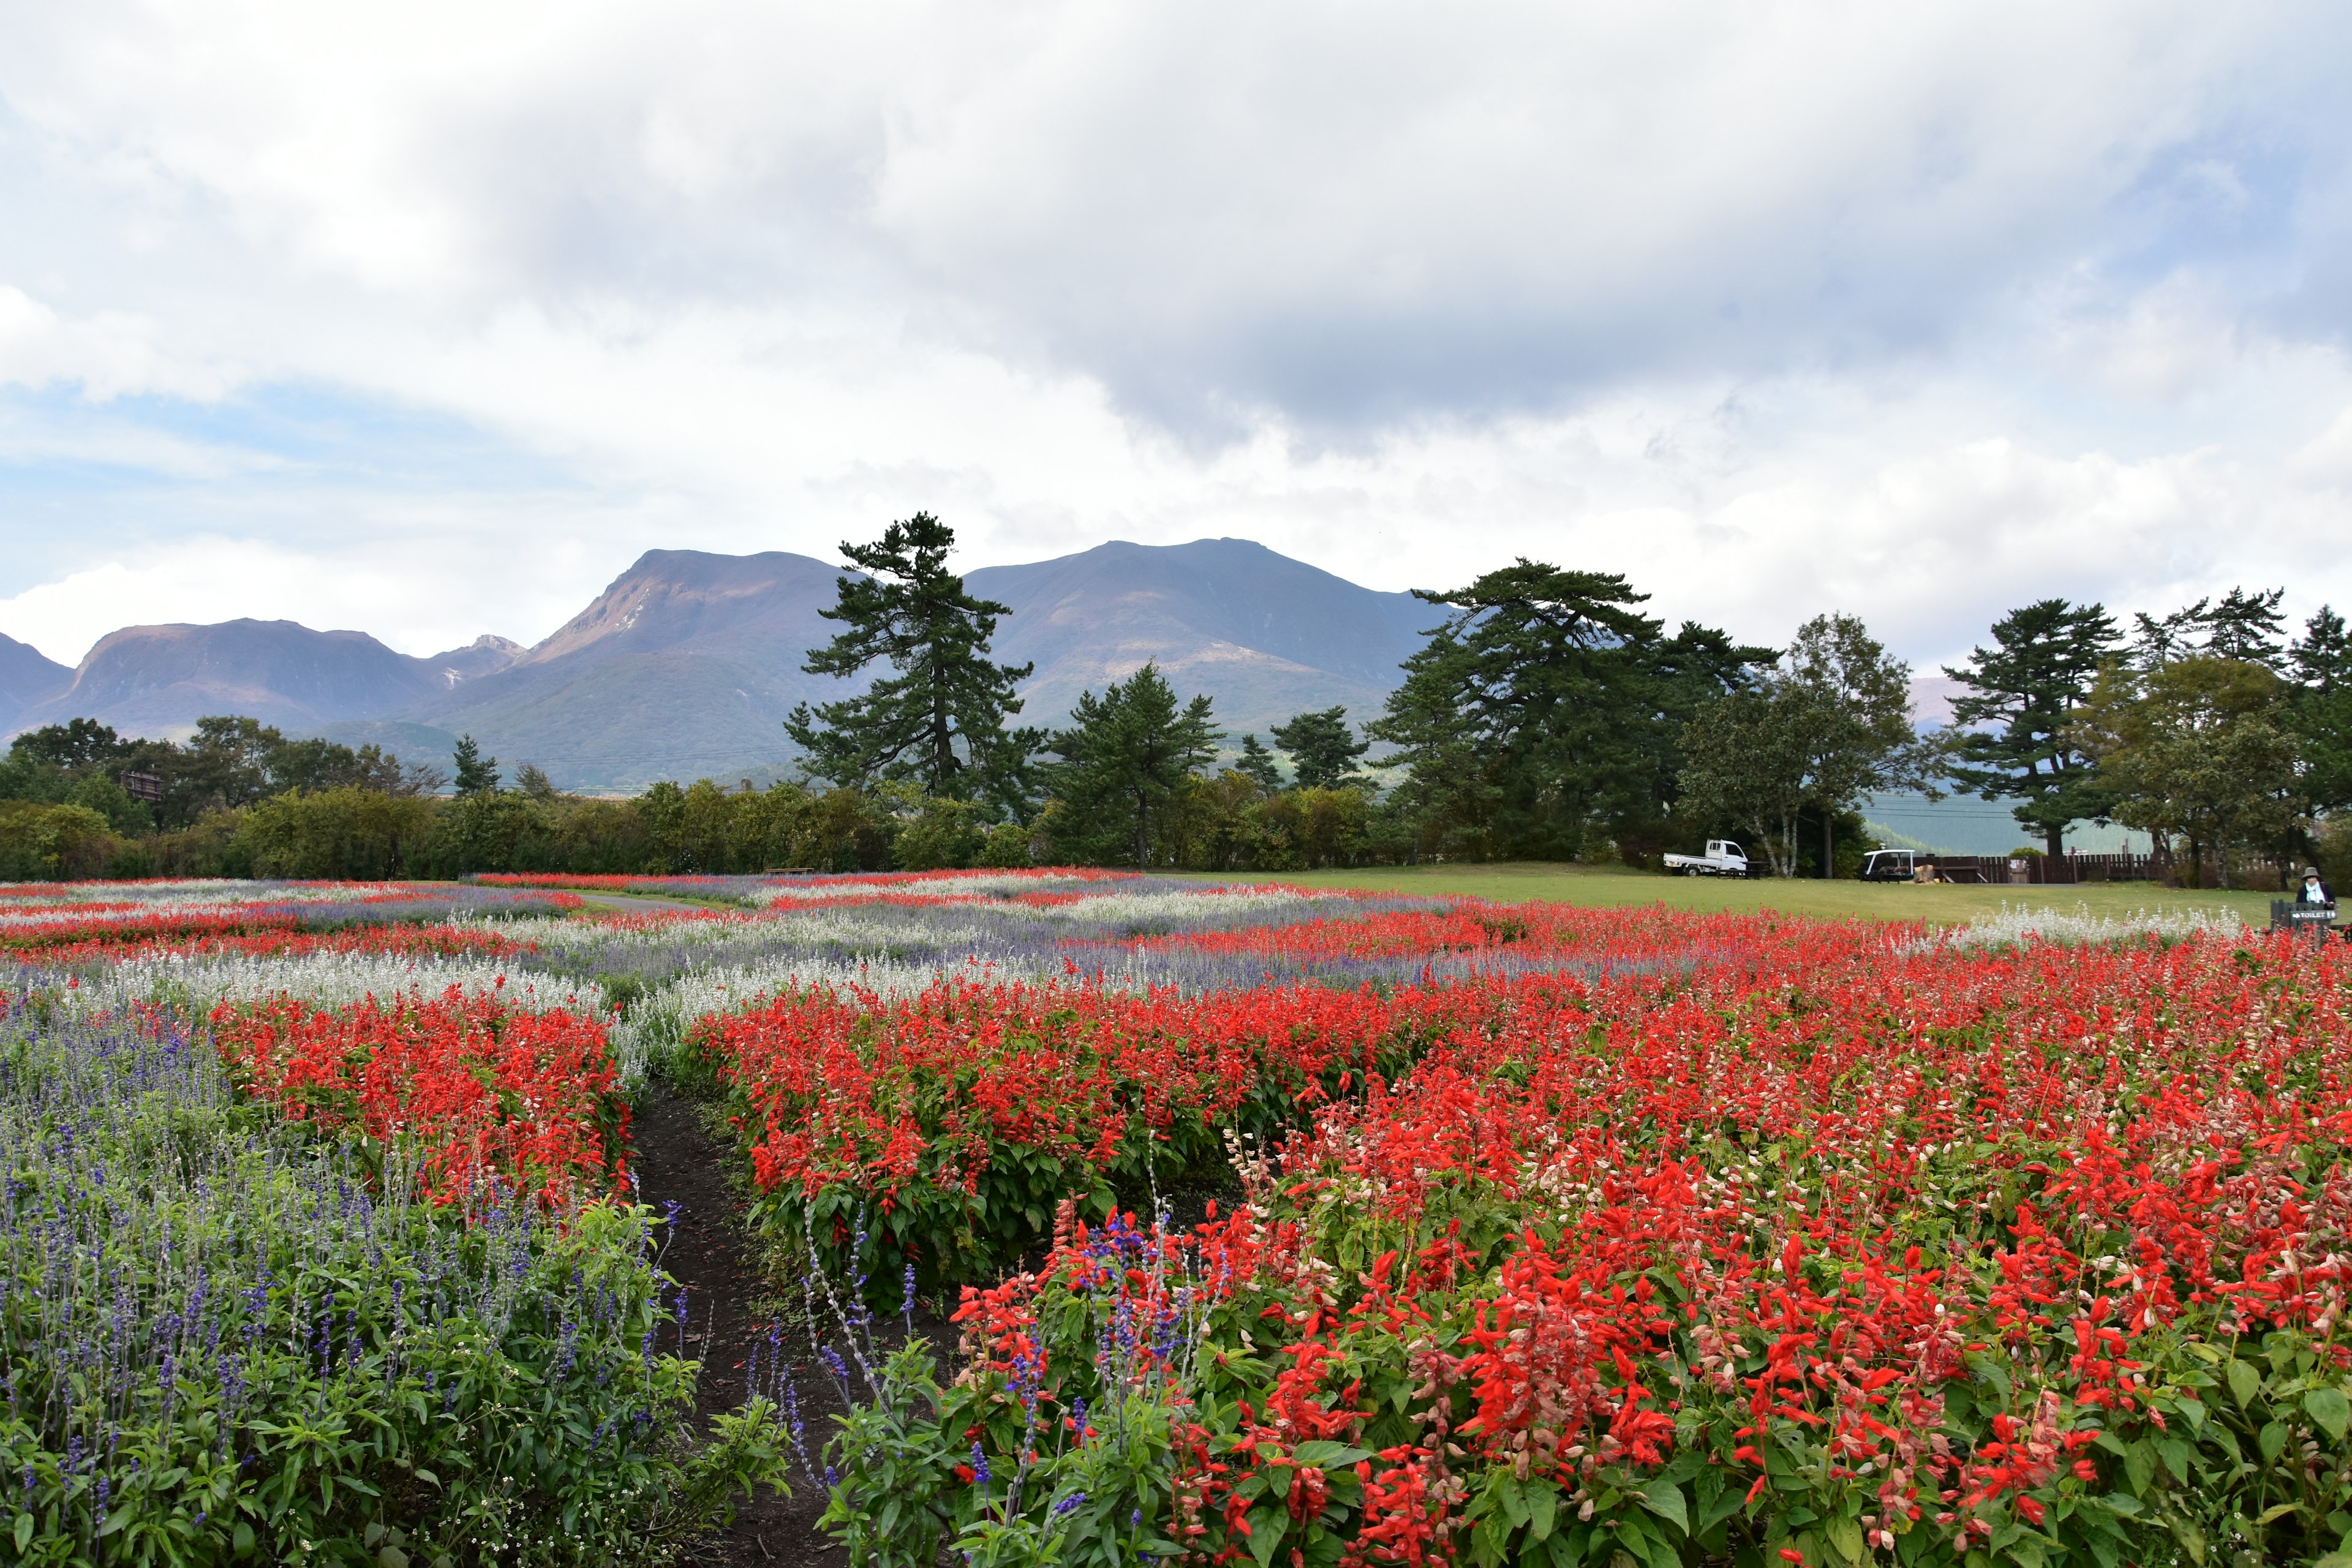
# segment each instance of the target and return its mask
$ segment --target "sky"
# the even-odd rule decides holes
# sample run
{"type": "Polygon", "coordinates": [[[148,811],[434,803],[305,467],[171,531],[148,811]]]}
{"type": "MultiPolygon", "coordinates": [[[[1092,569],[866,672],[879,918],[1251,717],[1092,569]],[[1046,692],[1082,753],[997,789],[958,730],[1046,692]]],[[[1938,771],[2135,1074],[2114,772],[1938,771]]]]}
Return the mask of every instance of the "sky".
{"type": "Polygon", "coordinates": [[[364,630],[411,654],[552,631],[648,547],[835,553],[919,509],[956,527],[964,567],[1048,558],[1103,542],[1245,536],[1372,587],[1453,588],[1517,556],[1627,574],[1657,613],[1778,644],[1813,614],[1849,610],[1923,670],[1964,655],[2001,611],[2046,595],[2159,611],[2235,584],[2285,587],[2291,613],[2352,604],[2352,12],[2339,4],[1681,3],[774,5],[120,5],[0,6],[0,629],[68,664],[119,625],[258,616],[364,630]]]}

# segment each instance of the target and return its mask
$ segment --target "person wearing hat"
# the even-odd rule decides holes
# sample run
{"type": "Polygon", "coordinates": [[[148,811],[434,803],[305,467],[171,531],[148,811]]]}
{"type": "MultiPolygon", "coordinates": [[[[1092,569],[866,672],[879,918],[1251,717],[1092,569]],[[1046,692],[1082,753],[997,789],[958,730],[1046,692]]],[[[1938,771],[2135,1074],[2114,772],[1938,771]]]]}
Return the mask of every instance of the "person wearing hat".
{"type": "Polygon", "coordinates": [[[2316,867],[2306,867],[2297,890],[2296,902],[2300,905],[2314,905],[2334,910],[2336,900],[2331,885],[2322,879],[2320,872],[2316,867]]]}

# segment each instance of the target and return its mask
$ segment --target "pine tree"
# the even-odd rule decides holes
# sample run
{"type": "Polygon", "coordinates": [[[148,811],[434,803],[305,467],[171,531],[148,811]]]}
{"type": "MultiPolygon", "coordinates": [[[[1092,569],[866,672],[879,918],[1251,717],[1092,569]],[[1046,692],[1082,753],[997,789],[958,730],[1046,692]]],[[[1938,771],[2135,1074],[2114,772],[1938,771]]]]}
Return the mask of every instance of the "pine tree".
{"type": "Polygon", "coordinates": [[[864,694],[814,708],[803,703],[784,721],[811,775],[845,786],[910,779],[929,795],[965,800],[984,797],[1018,811],[1029,757],[1042,738],[1036,731],[1007,731],[1005,721],[1024,706],[1014,689],[1034,668],[997,665],[986,658],[999,618],[1012,612],[1003,604],[970,596],[944,563],[954,542],[951,529],[927,511],[890,524],[881,540],[866,545],[843,544],[843,553],[867,575],[836,579],[837,603],[821,614],[846,627],[825,648],[811,650],[804,671],[846,679],[881,660],[896,672],[877,680],[864,694]]]}
{"type": "Polygon", "coordinates": [[[496,793],[500,783],[496,756],[483,757],[474,738],[468,733],[459,738],[453,753],[456,792],[460,797],[496,793]]]}
{"type": "Polygon", "coordinates": [[[1369,742],[1354,738],[1346,721],[1343,705],[1323,710],[1301,713],[1271,731],[1276,744],[1291,758],[1298,784],[1304,788],[1337,788],[1349,785],[1363,786],[1368,781],[1354,772],[1354,764],[1369,749],[1369,742]]]}
{"type": "Polygon", "coordinates": [[[1253,731],[1243,735],[1239,757],[1234,765],[1234,771],[1252,780],[1262,789],[1270,794],[1278,793],[1283,787],[1283,781],[1272,752],[1260,742],[1253,731]]]}
{"type": "Polygon", "coordinates": [[[2304,765],[2301,780],[2305,816],[2315,817],[2352,808],[2352,636],[2343,616],[2324,605],[2306,623],[2304,636],[2293,645],[2289,725],[2296,737],[2304,765]]]}
{"type": "Polygon", "coordinates": [[[1050,737],[1045,747],[1063,760],[1047,775],[1059,805],[1055,831],[1081,859],[1106,861],[1130,849],[1139,870],[1152,863],[1155,835],[1177,793],[1212,759],[1221,732],[1214,727],[1209,698],[1198,695],[1180,708],[1174,690],[1153,663],[1148,662],[1126,682],[1108,685],[1099,698],[1085,691],[1072,711],[1073,726],[1050,737]]]}
{"type": "MultiPolygon", "coordinates": [[[[1994,647],[1976,647],[1964,666],[1943,671],[1968,690],[1952,702],[1956,745],[1944,771],[1953,781],[1986,800],[2022,797],[2012,814],[2021,824],[2042,835],[2050,856],[2063,854],[2063,832],[2074,821],[2105,816],[2112,801],[2100,788],[2095,765],[2072,737],[2074,716],[2092,689],[2103,663],[2117,653],[2118,630],[2102,605],[2050,598],[2011,611],[1990,627],[1994,647]]],[[[2141,616],[2141,646],[2158,664],[2177,656],[2182,627],[2196,622],[2154,621],[2141,616]]],[[[2201,600],[2193,614],[2209,614],[2201,600]]]]}
{"type": "Polygon", "coordinates": [[[1674,797],[1682,727],[1700,704],[1751,679],[1751,668],[1776,658],[1775,650],[1737,647],[1720,633],[1688,624],[1673,638],[1634,607],[1647,600],[1618,574],[1564,570],[1524,559],[1449,594],[1415,590],[1416,596],[1454,611],[1403,667],[1405,677],[1369,734],[1396,746],[1409,773],[1398,796],[1423,828],[1453,836],[1472,854],[1572,858],[1597,824],[1613,837],[1663,831],[1663,816],[1674,797]]]}

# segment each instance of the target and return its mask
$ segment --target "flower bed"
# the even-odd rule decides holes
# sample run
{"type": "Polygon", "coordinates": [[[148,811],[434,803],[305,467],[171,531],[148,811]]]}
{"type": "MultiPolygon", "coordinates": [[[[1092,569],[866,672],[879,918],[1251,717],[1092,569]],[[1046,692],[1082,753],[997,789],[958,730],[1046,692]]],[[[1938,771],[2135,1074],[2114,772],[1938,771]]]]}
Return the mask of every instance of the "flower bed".
{"type": "MultiPolygon", "coordinates": [[[[2210,933],[2081,946],[1931,941],[1910,930],[1788,920],[1531,910],[1512,942],[1637,955],[1670,936],[1690,961],[1342,994],[1292,986],[1187,999],[1078,985],[949,986],[909,999],[814,992],[705,1026],[697,1039],[734,1085],[766,1222],[800,1243],[856,1250],[854,1271],[887,1298],[903,1263],[969,1279],[964,1368],[952,1382],[905,1359],[877,1371],[841,1445],[834,1527],[860,1549],[918,1552],[924,1539],[996,1562],[1088,1549],[1077,1521],[1128,1521],[1121,1549],[1206,1563],[1705,1563],[2318,1561],[2352,1534],[2344,1272],[2352,1263],[2352,963],[2341,949],[2210,933]],[[1099,1224],[1105,1185],[1132,1180],[1146,1147],[1183,1170],[1216,1138],[1244,1134],[1236,1185],[1205,1225],[1099,1224]]],[[[1353,952],[1400,940],[1377,920],[1197,941],[1353,952]]]]}

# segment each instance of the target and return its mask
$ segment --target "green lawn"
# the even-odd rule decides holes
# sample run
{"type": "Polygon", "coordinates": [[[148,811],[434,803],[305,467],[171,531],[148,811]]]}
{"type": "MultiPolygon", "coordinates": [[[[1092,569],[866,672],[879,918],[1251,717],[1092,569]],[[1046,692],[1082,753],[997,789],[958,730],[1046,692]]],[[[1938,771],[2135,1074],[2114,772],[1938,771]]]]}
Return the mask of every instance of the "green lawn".
{"type": "Polygon", "coordinates": [[[2116,913],[2159,906],[2228,909],[2254,924],[2267,924],[2271,891],[2182,891],[2147,883],[2094,884],[2073,887],[1927,886],[1813,880],[1690,879],[1609,868],[1551,863],[1507,863],[1475,866],[1389,867],[1218,879],[1277,880],[1312,887],[1349,888],[1433,894],[1466,894],[1500,901],[1543,900],[1597,906],[1661,903],[1675,908],[1706,910],[1772,909],[1811,915],[1927,920],[1939,923],[1960,923],[2011,907],[2116,913]]]}

